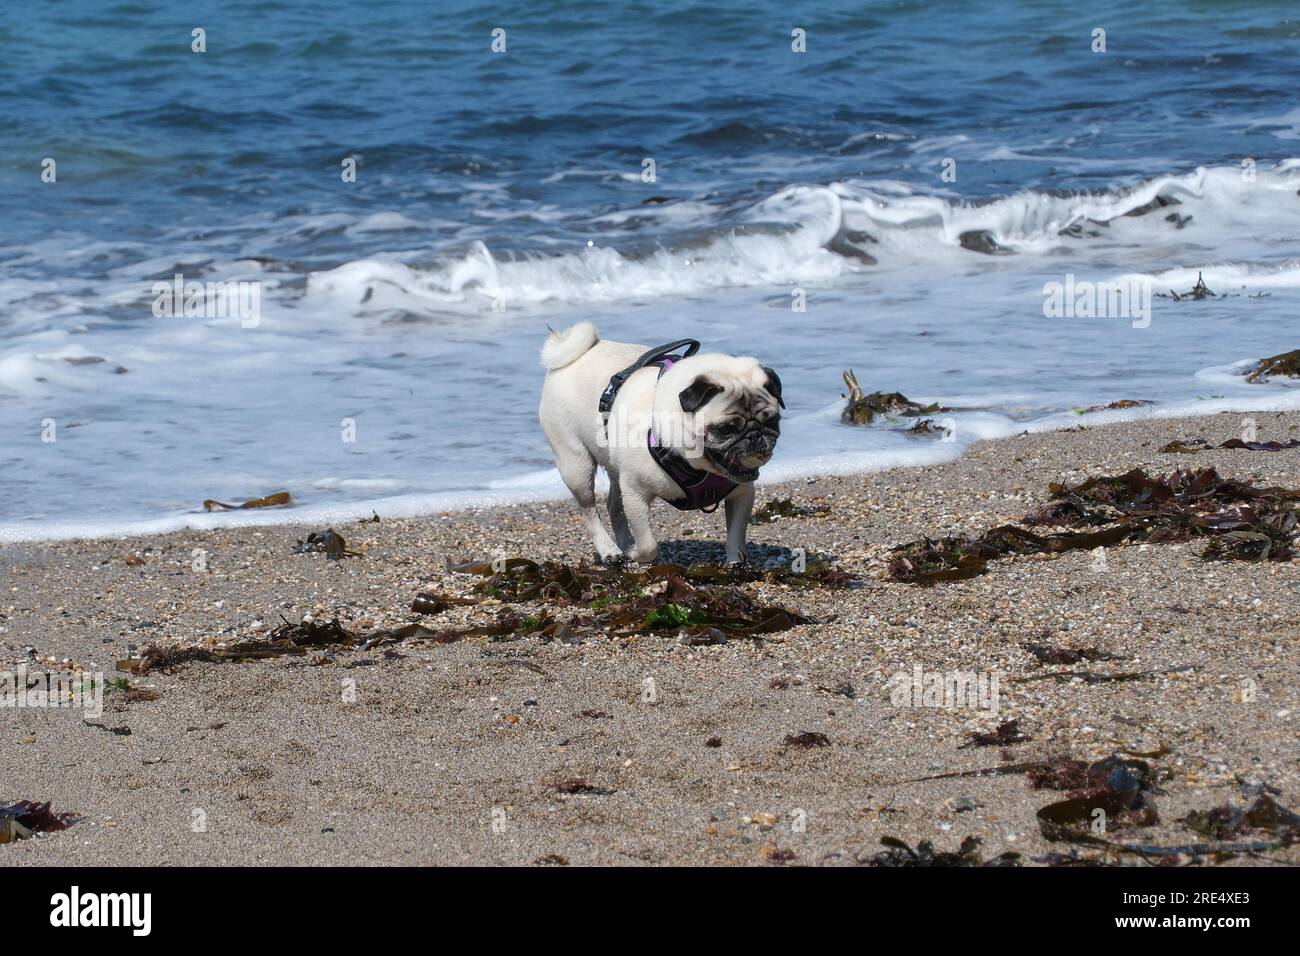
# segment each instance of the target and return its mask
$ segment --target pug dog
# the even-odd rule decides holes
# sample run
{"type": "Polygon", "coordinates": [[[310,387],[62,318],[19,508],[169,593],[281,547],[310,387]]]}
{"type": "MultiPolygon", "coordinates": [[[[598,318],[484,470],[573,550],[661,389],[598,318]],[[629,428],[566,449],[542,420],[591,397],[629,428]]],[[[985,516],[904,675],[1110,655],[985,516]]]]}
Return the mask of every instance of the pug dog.
{"type": "Polygon", "coordinates": [[[747,525],[754,504],[754,483],[760,468],[771,459],[779,434],[782,398],[780,377],[755,359],[715,353],[690,354],[699,344],[691,341],[686,357],[671,356],[666,362],[631,368],[648,354],[645,346],[601,340],[593,324],[585,321],[558,333],[552,330],[541,350],[541,362],[546,371],[538,415],[563,480],[577,501],[581,518],[602,563],[627,559],[653,564],[659,552],[650,521],[651,504],[659,498],[684,511],[725,502],[727,564],[744,563],[747,525]],[[606,470],[610,482],[608,508],[614,536],[607,532],[597,511],[594,478],[598,464],[606,470]],[[602,395],[612,388],[611,378],[629,370],[606,407],[602,412],[602,395]]]}

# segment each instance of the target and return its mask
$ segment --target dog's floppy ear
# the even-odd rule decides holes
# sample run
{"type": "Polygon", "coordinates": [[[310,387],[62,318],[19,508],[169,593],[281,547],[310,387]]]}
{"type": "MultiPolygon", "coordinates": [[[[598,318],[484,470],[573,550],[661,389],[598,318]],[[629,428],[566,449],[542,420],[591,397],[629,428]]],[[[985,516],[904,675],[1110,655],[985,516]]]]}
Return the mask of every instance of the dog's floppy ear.
{"type": "Polygon", "coordinates": [[[705,405],[714,397],[722,391],[721,387],[701,377],[696,379],[692,384],[680,393],[679,398],[681,407],[685,412],[692,413],[705,405]]]}
{"type": "Polygon", "coordinates": [[[772,368],[764,366],[762,368],[768,377],[764,387],[777,401],[780,407],[784,410],[785,406],[782,397],[782,384],[780,378],[772,368]]]}

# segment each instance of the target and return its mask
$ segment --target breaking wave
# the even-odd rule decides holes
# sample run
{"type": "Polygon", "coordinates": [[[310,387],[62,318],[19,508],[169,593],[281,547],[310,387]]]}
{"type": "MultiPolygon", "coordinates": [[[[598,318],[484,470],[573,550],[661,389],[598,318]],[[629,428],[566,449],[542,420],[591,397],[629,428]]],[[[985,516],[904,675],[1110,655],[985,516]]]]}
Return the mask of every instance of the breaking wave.
{"type": "Polygon", "coordinates": [[[615,243],[591,241],[576,251],[558,253],[495,251],[480,239],[431,259],[413,253],[369,257],[309,275],[305,292],[308,302],[364,312],[397,310],[456,313],[512,309],[522,305],[610,302],[731,288],[829,282],[845,275],[883,269],[965,266],[1000,257],[1042,257],[1063,252],[1116,260],[1116,250],[1135,243],[1146,249],[1195,245],[1203,250],[1230,249],[1237,259],[1253,233],[1275,237],[1279,224],[1300,225],[1300,160],[1291,159],[1269,169],[1214,168],[1152,178],[1134,185],[1091,193],[1057,193],[1029,190],[982,202],[961,201],[942,194],[923,194],[898,181],[840,182],[824,186],[793,185],[751,204],[669,203],[601,215],[602,224],[625,227],[615,243]]]}

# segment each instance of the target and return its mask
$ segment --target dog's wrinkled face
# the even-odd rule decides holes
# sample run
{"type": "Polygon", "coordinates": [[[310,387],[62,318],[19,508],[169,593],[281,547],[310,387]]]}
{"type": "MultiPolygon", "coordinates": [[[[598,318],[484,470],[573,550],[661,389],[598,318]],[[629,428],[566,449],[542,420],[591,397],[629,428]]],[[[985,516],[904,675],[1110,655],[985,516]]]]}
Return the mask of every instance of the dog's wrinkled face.
{"type": "Polygon", "coordinates": [[[771,459],[779,435],[782,400],[780,379],[771,368],[756,366],[741,373],[721,374],[722,370],[702,373],[678,396],[685,417],[688,447],[700,454],[713,470],[737,482],[750,482],[758,477],[759,469],[771,459]]]}

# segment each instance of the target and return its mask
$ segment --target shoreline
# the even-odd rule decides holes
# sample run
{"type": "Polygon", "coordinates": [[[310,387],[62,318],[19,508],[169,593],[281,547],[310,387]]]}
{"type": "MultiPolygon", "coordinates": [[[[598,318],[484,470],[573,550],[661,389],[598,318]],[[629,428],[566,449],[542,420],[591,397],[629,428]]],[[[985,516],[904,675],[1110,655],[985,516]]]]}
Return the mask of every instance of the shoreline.
{"type": "MultiPolygon", "coordinates": [[[[528,490],[541,471],[505,479],[520,483],[515,491],[495,489],[417,493],[336,504],[310,504],[285,508],[192,512],[153,518],[112,520],[99,525],[100,530],[82,533],[84,527],[96,527],[94,522],[71,522],[53,525],[52,530],[29,530],[22,524],[0,525],[0,547],[62,541],[120,541],[189,532],[203,533],[228,529],[293,528],[355,522],[385,509],[388,520],[421,520],[436,516],[571,501],[571,495],[555,479],[553,488],[528,490]]],[[[897,461],[899,450],[863,452],[823,465],[815,459],[768,469],[778,477],[759,479],[758,493],[811,479],[847,477],[890,472],[902,469],[935,467],[959,460],[980,442],[1003,441],[1025,434],[1037,435],[1069,430],[1082,425],[1089,428],[1140,422],[1200,418],[1223,414],[1264,415],[1300,411],[1300,388],[1267,396],[1211,399],[1128,409],[1107,409],[1083,415],[1071,412],[1054,413],[1027,423],[1009,420],[1005,432],[982,436],[959,448],[954,457],[935,456],[935,460],[897,461]]],[[[597,474],[598,493],[607,485],[601,471],[597,474]]],[[[934,442],[916,447],[920,458],[934,442]]],[[[280,489],[264,489],[261,494],[270,494],[280,489]]]]}
{"type": "MultiPolygon", "coordinates": [[[[1300,488],[1300,450],[1161,453],[1170,440],[1236,438],[1240,413],[1183,418],[1157,417],[979,442],[951,463],[761,485],[758,506],[780,497],[830,510],[750,528],[751,562],[779,564],[801,549],[859,577],[860,586],[839,590],[754,583],[748,593],[818,620],[756,640],[695,647],[668,633],[615,637],[419,640],[238,663],[193,663],[136,677],[113,668],[148,643],[224,645],[309,616],[365,632],[414,622],[456,628],[494,618],[501,606],[454,607],[428,618],[410,612],[417,591],[465,594],[476,579],[447,571],[446,563],[505,554],[578,563],[591,549],[568,500],[334,526],[359,557],[292,552],[313,524],[189,530],[119,539],[25,542],[1,547],[0,654],[6,670],[29,656],[65,660],[159,697],[149,700],[109,687],[97,728],[62,710],[0,710],[19,755],[1,799],[35,799],[84,818],[68,830],[0,847],[7,863],[548,863],[852,864],[873,857],[885,835],[953,852],[968,834],[982,839],[981,856],[1020,852],[1026,864],[1089,847],[1045,840],[1035,813],[1065,794],[1034,788],[1020,775],[915,779],[982,769],[1065,754],[1088,760],[1141,752],[1160,775],[1159,822],[1115,837],[1171,846],[1199,839],[1180,819],[1226,802],[1243,807],[1265,785],[1292,811],[1300,804],[1300,769],[1296,762],[1300,562],[1202,562],[1199,543],[1110,547],[1102,573],[1089,552],[998,558],[982,576],[923,589],[881,577],[889,547],[927,536],[977,532],[1020,519],[1046,501],[1049,483],[1129,471],[1216,467],[1225,477],[1300,488]],[[889,679],[915,669],[1001,675],[998,707],[901,707],[890,701],[889,679]],[[1025,652],[1026,642],[1103,651],[1110,659],[1074,669],[1149,673],[1127,682],[1043,679],[1050,669],[1025,652]],[[969,747],[969,733],[987,733],[1013,718],[1029,740],[1004,747],[969,747]],[[194,549],[206,551],[206,571],[193,571],[194,549]]],[[[659,509],[654,518],[665,561],[715,560],[722,555],[722,518],[659,509]]],[[[1300,412],[1256,412],[1261,441],[1300,439],[1300,412]]],[[[1296,846],[1231,863],[1299,862],[1296,846]]],[[[523,603],[519,613],[546,613],[544,602],[523,603]]]]}

